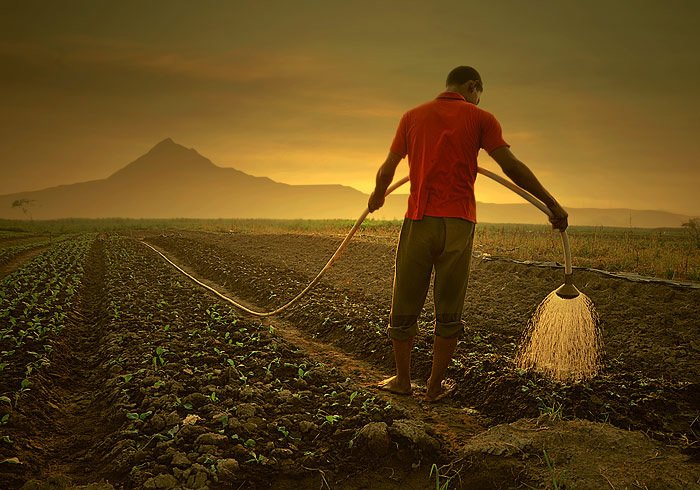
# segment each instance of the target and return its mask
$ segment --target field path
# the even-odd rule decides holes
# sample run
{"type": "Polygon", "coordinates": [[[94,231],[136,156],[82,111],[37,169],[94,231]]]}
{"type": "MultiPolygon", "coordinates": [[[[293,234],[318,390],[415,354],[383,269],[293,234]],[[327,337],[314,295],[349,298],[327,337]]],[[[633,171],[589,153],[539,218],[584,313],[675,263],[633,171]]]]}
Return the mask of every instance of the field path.
{"type": "Polygon", "coordinates": [[[55,356],[50,367],[40,375],[42,379],[26,400],[20,402],[22,411],[32,419],[31,446],[40,450],[33,455],[32,466],[37,465],[37,477],[45,479],[55,475],[62,479],[68,479],[74,484],[94,482],[101,471],[92,457],[94,451],[116,427],[109,415],[109,402],[98,395],[107,378],[100,352],[100,340],[107,322],[106,307],[104,303],[104,278],[105,274],[104,245],[103,240],[95,240],[85,262],[85,275],[73,308],[69,313],[67,323],[54,350],[55,356]]]}
{"type": "MultiPolygon", "coordinates": [[[[424,386],[418,385],[412,396],[395,395],[376,388],[377,382],[393,374],[372,364],[347,354],[335,348],[331,343],[317,341],[309,338],[308,334],[290,322],[277,317],[260,319],[240,311],[241,316],[255,318],[265,325],[272,326],[277,334],[315,360],[336,368],[376,396],[391,402],[394,406],[403,410],[412,418],[426,423],[442,436],[450,451],[457,452],[462,444],[475,434],[485,430],[485,427],[471,411],[458,406],[448,399],[437,403],[428,403],[423,400],[424,386]]],[[[247,308],[257,311],[261,311],[260,307],[236,296],[221,285],[198,275],[197,271],[179,262],[162,248],[149,243],[185,271],[200,281],[247,308]]]]}

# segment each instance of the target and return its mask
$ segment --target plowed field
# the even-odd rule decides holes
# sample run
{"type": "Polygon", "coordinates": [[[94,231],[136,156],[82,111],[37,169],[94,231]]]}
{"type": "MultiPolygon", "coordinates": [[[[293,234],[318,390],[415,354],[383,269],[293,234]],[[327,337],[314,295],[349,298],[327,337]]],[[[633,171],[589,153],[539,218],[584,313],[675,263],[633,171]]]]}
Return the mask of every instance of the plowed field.
{"type": "MultiPolygon", "coordinates": [[[[169,231],[72,236],[17,265],[1,282],[0,483],[0,488],[210,488],[432,488],[443,484],[453,488],[699,488],[698,458],[700,401],[700,290],[660,284],[636,283],[591,272],[576,272],[576,284],[593,300],[600,315],[606,351],[603,372],[590,382],[564,385],[515,369],[513,359],[522,331],[538,303],[561,282],[561,270],[474,258],[464,318],[468,326],[447,375],[459,382],[455,395],[434,405],[422,401],[420,388],[411,396],[390,395],[373,387],[393,369],[386,332],[396,243],[384,238],[358,237],[314,291],[284,314],[262,321],[245,315],[188,279],[140,241],[145,240],[202,281],[256,309],[270,309],[288,301],[311,280],[337,247],[343,237],[305,234],[212,233],[169,231]]],[[[432,344],[430,299],[413,353],[413,374],[419,387],[428,376],[432,344]]]]}

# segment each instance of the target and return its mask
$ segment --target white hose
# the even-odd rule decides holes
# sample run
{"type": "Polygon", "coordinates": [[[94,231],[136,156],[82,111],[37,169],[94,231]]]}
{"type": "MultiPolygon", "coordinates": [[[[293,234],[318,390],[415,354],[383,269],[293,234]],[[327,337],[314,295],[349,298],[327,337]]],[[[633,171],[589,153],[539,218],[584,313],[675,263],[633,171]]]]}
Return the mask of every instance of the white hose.
{"type": "MultiPolygon", "coordinates": [[[[534,196],[525,190],[516,185],[510,181],[492,172],[477,166],[477,172],[482,174],[503,185],[527,200],[550,218],[552,218],[553,214],[547,206],[534,196]]],[[[565,274],[569,275],[572,274],[572,262],[568,236],[565,230],[560,232],[561,235],[565,258],[565,274]]]]}
{"type": "MultiPolygon", "coordinates": [[[[357,220],[342,242],[323,268],[305,289],[287,303],[272,311],[266,312],[260,312],[252,310],[224,295],[213,288],[201,282],[178,266],[169,259],[163,254],[148,243],[142,242],[152,249],[182,273],[199,285],[207,289],[226,301],[232,304],[238,308],[252,315],[260,317],[267,317],[279,314],[291,306],[299,300],[315,286],[326,272],[340,256],[346,248],[349,242],[366,218],[369,213],[369,209],[367,207],[362,214],[357,220]]],[[[392,185],[386,191],[385,196],[387,196],[400,186],[408,182],[409,178],[405,177],[392,185]]]]}
{"type": "MultiPolygon", "coordinates": [[[[252,310],[239,303],[200,281],[185,271],[154,247],[144,241],[142,243],[152,249],[183,274],[199,285],[205,288],[224,300],[230,303],[241,310],[249,314],[260,317],[267,317],[279,314],[297,302],[313,288],[327,271],[346,249],[349,242],[369,214],[369,210],[367,207],[357,220],[342,242],[323,268],[305,289],[288,302],[276,309],[268,312],[261,312],[252,310]]],[[[500,176],[477,166],[478,172],[504,185],[530,202],[550,217],[552,217],[552,213],[544,204],[531,194],[500,176]]],[[[571,274],[571,257],[567,233],[562,231],[562,237],[565,253],[566,268],[564,273],[571,274]]],[[[409,177],[407,176],[394,183],[386,190],[386,197],[399,187],[409,181],[409,177]]]]}

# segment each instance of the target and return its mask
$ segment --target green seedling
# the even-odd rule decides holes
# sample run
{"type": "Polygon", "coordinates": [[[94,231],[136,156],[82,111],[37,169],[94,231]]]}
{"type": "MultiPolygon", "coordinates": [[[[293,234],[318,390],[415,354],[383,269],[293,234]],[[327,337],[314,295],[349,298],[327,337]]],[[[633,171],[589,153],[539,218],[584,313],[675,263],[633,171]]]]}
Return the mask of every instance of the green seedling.
{"type": "Polygon", "coordinates": [[[217,396],[216,392],[212,392],[209,397],[212,402],[218,402],[219,400],[218,396],[217,396]]]}
{"type": "Polygon", "coordinates": [[[0,438],[0,442],[1,441],[8,444],[13,444],[13,442],[10,436],[5,435],[0,438]]]}
{"type": "Polygon", "coordinates": [[[552,479],[552,483],[554,490],[559,490],[563,488],[560,482],[558,481],[555,470],[554,465],[545,449],[543,451],[544,458],[552,479]]]}
{"type": "Polygon", "coordinates": [[[160,347],[156,347],[154,355],[152,360],[154,369],[155,370],[157,371],[159,367],[162,367],[166,362],[164,358],[165,352],[163,348],[159,346],[160,347]]]}
{"type": "Polygon", "coordinates": [[[300,440],[299,438],[295,437],[292,436],[285,426],[278,426],[277,429],[284,437],[293,440],[300,440]]]}
{"type": "Polygon", "coordinates": [[[9,422],[10,416],[10,414],[4,414],[0,419],[0,425],[5,425],[9,422]]]}
{"type": "Polygon", "coordinates": [[[28,391],[29,390],[32,383],[27,379],[25,378],[24,380],[23,378],[20,384],[20,392],[28,391]]]}
{"type": "Polygon", "coordinates": [[[131,412],[126,414],[127,419],[132,420],[138,420],[143,421],[145,420],[152,415],[152,411],[148,411],[146,412],[141,413],[131,412]]]}
{"type": "Polygon", "coordinates": [[[171,439],[174,439],[175,436],[180,429],[179,423],[166,432],[167,436],[171,439]]]}
{"type": "Polygon", "coordinates": [[[356,391],[354,391],[354,392],[350,394],[348,406],[350,406],[355,398],[357,397],[359,393],[356,391]]]}
{"type": "Polygon", "coordinates": [[[254,447],[256,443],[256,442],[254,439],[250,438],[244,442],[244,446],[248,448],[254,447]]]}
{"type": "Polygon", "coordinates": [[[435,464],[431,465],[430,475],[428,476],[432,477],[435,473],[435,490],[447,490],[452,479],[444,476],[440,474],[438,466],[435,464]]]}
{"type": "Polygon", "coordinates": [[[267,460],[265,456],[261,454],[257,455],[256,453],[252,452],[252,458],[246,461],[246,463],[253,462],[260,464],[264,464],[267,460]]]}
{"type": "Polygon", "coordinates": [[[324,424],[327,423],[331,425],[335,424],[337,422],[342,419],[342,415],[327,415],[324,417],[324,424]]]}
{"type": "Polygon", "coordinates": [[[563,419],[563,408],[562,404],[557,402],[553,402],[551,406],[543,405],[540,409],[540,414],[548,416],[552,421],[559,420],[563,419]]]}
{"type": "Polygon", "coordinates": [[[121,375],[120,377],[124,383],[129,383],[133,378],[134,377],[133,374],[128,374],[124,375],[121,375]]]}
{"type": "Polygon", "coordinates": [[[375,396],[365,399],[361,407],[362,411],[367,412],[371,409],[371,405],[374,403],[375,399],[375,396]]]}
{"type": "Polygon", "coordinates": [[[175,402],[176,406],[180,406],[185,409],[188,410],[192,410],[192,408],[193,408],[191,403],[185,403],[183,404],[181,399],[177,396],[175,398],[175,402]]]}
{"type": "Polygon", "coordinates": [[[158,389],[165,384],[163,381],[159,380],[153,384],[153,387],[156,389],[158,389]]]}
{"type": "Polygon", "coordinates": [[[246,359],[257,354],[259,354],[262,352],[258,350],[254,350],[252,351],[251,351],[242,358],[245,359],[246,359]]]}
{"type": "Polygon", "coordinates": [[[272,368],[271,368],[273,361],[272,361],[264,368],[265,370],[266,377],[267,376],[271,376],[272,374],[272,368]]]}

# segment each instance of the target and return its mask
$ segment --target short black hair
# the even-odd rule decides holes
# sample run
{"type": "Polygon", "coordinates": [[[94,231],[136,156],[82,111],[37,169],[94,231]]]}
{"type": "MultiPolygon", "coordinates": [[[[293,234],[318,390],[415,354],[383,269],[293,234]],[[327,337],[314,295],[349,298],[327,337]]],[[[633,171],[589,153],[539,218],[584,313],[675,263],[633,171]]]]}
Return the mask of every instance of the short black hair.
{"type": "Polygon", "coordinates": [[[480,75],[475,68],[468,66],[458,66],[449,73],[446,80],[446,86],[457,85],[461,85],[471,80],[477,81],[479,90],[483,90],[483,83],[480,75]]]}

